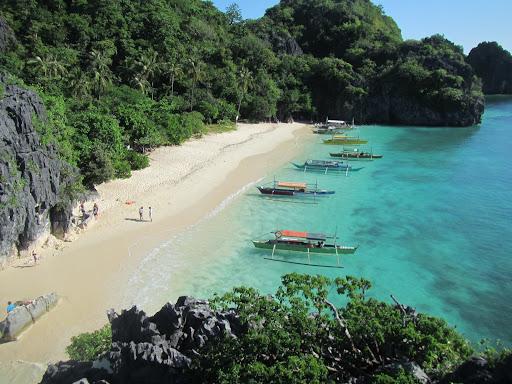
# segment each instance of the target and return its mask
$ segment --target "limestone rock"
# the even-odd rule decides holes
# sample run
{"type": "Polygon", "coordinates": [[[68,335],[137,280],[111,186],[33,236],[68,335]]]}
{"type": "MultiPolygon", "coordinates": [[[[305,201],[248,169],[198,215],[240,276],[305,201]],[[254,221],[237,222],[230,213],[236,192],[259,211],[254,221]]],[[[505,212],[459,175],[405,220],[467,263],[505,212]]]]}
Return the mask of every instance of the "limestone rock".
{"type": "Polygon", "coordinates": [[[40,317],[56,305],[58,301],[58,297],[56,293],[50,293],[50,294],[39,297],[33,300],[30,304],[17,306],[13,311],[9,312],[5,320],[0,323],[0,341],[11,341],[16,340],[16,337],[27,327],[31,325],[40,317]]]}
{"type": "Polygon", "coordinates": [[[107,313],[112,329],[112,344],[110,350],[99,360],[88,366],[73,366],[74,362],[63,363],[48,368],[42,384],[62,383],[62,377],[69,377],[68,383],[85,379],[92,383],[100,379],[115,383],[187,383],[187,370],[191,366],[192,360],[207,343],[219,337],[236,337],[246,330],[242,325],[235,311],[218,312],[211,309],[207,301],[184,296],[179,298],[175,304],[167,303],[153,316],[148,317],[145,312],[133,307],[118,314],[112,310],[107,313]],[[76,375],[70,376],[71,371],[76,371],[76,375]],[[63,372],[59,373],[60,368],[63,372]]]}
{"type": "Polygon", "coordinates": [[[63,234],[68,230],[70,223],[70,202],[63,201],[61,195],[63,188],[74,179],[74,170],[58,158],[57,148],[49,144],[43,144],[35,127],[47,118],[42,101],[35,93],[7,83],[6,78],[0,75],[0,83],[5,92],[0,99],[0,261],[4,260],[12,252],[13,246],[18,250],[27,250],[31,244],[42,236],[52,233],[63,234]]]}

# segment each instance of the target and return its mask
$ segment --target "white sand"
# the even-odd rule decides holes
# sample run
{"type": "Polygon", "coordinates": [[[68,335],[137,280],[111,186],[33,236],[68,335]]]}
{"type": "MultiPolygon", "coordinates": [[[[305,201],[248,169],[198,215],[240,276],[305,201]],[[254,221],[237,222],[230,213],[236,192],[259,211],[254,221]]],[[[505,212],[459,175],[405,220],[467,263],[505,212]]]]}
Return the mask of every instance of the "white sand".
{"type": "MultiPolygon", "coordinates": [[[[211,135],[190,141],[179,147],[160,148],[151,154],[151,167],[134,172],[130,179],[117,180],[98,186],[100,218],[73,242],[58,242],[59,251],[53,246],[42,251],[40,264],[32,267],[32,263],[25,261],[0,272],[0,303],[26,298],[31,298],[53,291],[57,292],[62,298],[58,306],[28,329],[16,342],[0,345],[0,381],[24,383],[37,382],[47,363],[66,358],[64,350],[71,336],[98,328],[106,322],[106,310],[111,307],[120,309],[120,301],[129,278],[143,256],[156,245],[205,216],[227,197],[248,183],[265,175],[267,171],[278,167],[295,156],[300,149],[301,137],[310,130],[305,126],[298,124],[241,124],[237,131],[211,135]],[[138,209],[143,206],[146,220],[149,206],[153,207],[153,222],[138,222],[138,209]],[[135,201],[130,206],[126,201],[135,201]]],[[[92,209],[92,202],[87,202],[86,209],[92,209]]]]}

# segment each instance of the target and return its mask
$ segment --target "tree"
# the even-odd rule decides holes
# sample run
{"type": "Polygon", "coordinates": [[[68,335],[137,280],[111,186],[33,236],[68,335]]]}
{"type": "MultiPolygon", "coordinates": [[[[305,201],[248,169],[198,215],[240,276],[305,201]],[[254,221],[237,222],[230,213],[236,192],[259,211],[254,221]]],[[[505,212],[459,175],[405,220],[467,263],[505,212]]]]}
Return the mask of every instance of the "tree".
{"type": "Polygon", "coordinates": [[[202,61],[196,58],[197,59],[189,59],[189,73],[192,79],[192,83],[190,93],[190,111],[192,111],[195,104],[195,91],[198,84],[203,78],[204,71],[205,65],[202,61]]]}
{"type": "Polygon", "coordinates": [[[47,54],[45,55],[37,56],[27,61],[27,64],[34,66],[39,71],[43,73],[43,79],[48,80],[59,79],[63,77],[67,74],[67,70],[64,64],[60,62],[51,54],[47,54]]]}
{"type": "Polygon", "coordinates": [[[239,72],[239,79],[237,92],[238,94],[238,99],[237,114],[236,121],[238,121],[240,114],[240,110],[242,102],[244,97],[247,93],[252,79],[252,75],[250,71],[246,68],[242,66],[239,72]]]}
{"type": "Polygon", "coordinates": [[[228,5],[225,12],[227,18],[230,25],[241,23],[243,20],[241,9],[237,3],[233,3],[229,5],[228,5]]]}
{"type": "Polygon", "coordinates": [[[97,98],[101,96],[112,83],[113,79],[113,75],[110,69],[111,62],[112,64],[111,53],[94,49],[89,52],[89,70],[90,76],[91,86],[97,98]]]}

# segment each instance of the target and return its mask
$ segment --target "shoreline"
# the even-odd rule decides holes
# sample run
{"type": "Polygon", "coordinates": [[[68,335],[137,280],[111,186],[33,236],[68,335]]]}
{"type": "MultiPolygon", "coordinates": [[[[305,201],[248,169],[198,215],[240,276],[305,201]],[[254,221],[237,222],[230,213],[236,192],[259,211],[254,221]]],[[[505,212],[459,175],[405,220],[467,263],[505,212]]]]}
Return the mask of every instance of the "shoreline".
{"type": "MultiPolygon", "coordinates": [[[[307,134],[309,127],[303,124],[241,124],[236,131],[209,135],[189,141],[178,147],[159,148],[151,154],[151,165],[146,169],[134,172],[132,178],[114,181],[98,186],[100,213],[99,220],[70,243],[63,243],[63,249],[56,251],[51,247],[41,253],[43,260],[33,268],[21,268],[9,267],[0,273],[0,298],[5,301],[20,297],[35,297],[55,290],[61,297],[60,304],[22,334],[18,341],[0,345],[0,377],[6,372],[28,369],[22,380],[35,376],[34,369],[49,362],[66,358],[64,351],[71,336],[98,328],[106,322],[106,311],[110,308],[121,309],[125,307],[123,292],[143,256],[161,242],[195,224],[215,210],[226,199],[246,185],[266,175],[270,168],[274,170],[300,152],[299,138],[307,134]],[[153,222],[138,222],[138,208],[143,205],[147,216],[147,206],[153,207],[153,222]],[[135,200],[133,205],[125,205],[126,200],[135,200]]],[[[92,206],[92,201],[85,204],[92,206]]]]}

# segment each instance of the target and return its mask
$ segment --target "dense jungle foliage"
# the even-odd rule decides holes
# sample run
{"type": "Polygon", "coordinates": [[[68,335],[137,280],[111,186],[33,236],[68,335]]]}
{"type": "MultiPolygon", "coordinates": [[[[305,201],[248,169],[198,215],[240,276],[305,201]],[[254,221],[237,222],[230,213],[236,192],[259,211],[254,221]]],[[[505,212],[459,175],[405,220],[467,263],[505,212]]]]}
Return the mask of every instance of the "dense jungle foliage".
{"type": "Polygon", "coordinates": [[[482,79],[483,85],[483,92],[486,94],[512,94],[512,54],[506,50],[496,42],[483,42],[471,50],[468,56],[467,60],[473,68],[477,75],[482,79]]]}
{"type": "MultiPolygon", "coordinates": [[[[367,280],[350,276],[331,279],[319,276],[295,274],[283,275],[281,285],[273,295],[265,295],[252,288],[240,287],[210,300],[210,306],[221,311],[234,309],[238,313],[246,331],[240,337],[222,337],[209,341],[195,356],[187,376],[188,381],[202,383],[319,383],[350,382],[351,378],[364,378],[364,383],[418,383],[417,379],[402,369],[385,369],[393,362],[414,362],[424,370],[432,380],[437,380],[452,372],[474,352],[469,343],[443,320],[419,313],[402,304],[389,304],[367,296],[372,284],[367,280]]],[[[67,350],[71,358],[90,362],[110,350],[108,326],[96,332],[75,337],[67,350]]],[[[490,365],[494,366],[510,354],[509,350],[496,351],[489,348],[483,353],[490,365]]]]}
{"type": "Polygon", "coordinates": [[[47,139],[58,144],[63,158],[79,168],[87,185],[97,184],[114,177],[127,177],[131,170],[147,166],[146,150],[162,145],[178,144],[190,137],[205,132],[207,124],[233,122],[237,116],[247,120],[291,119],[355,118],[357,122],[421,123],[466,125],[478,122],[481,112],[481,89],[460,48],[440,36],[435,36],[419,41],[402,41],[400,30],[392,19],[368,0],[285,0],[269,10],[262,19],[251,21],[243,21],[235,4],[222,13],[206,0],[112,0],[5,0],[0,3],[0,15],[15,34],[9,48],[0,57],[0,69],[10,74],[12,80],[34,87],[44,100],[49,116],[41,131],[47,139]],[[418,118],[425,111],[435,111],[438,117],[432,120],[418,118]]]}

